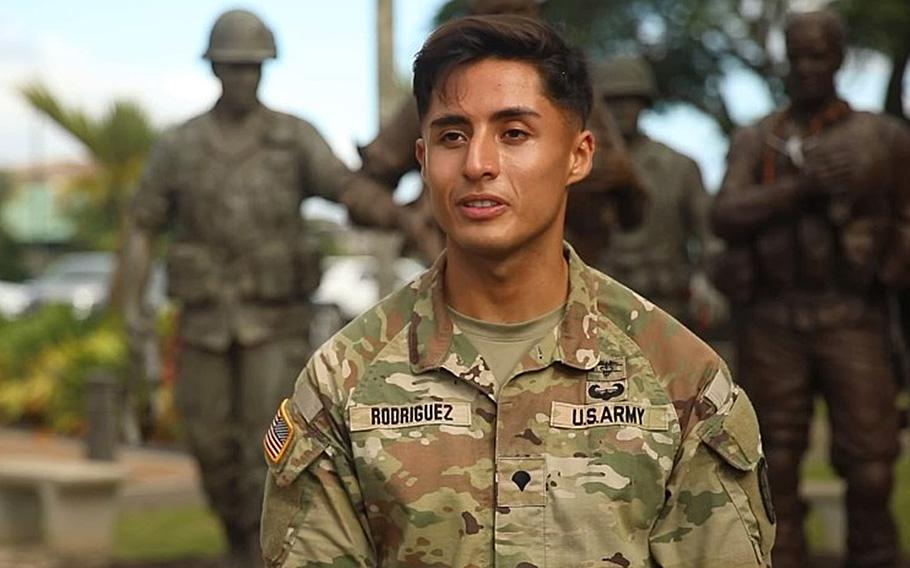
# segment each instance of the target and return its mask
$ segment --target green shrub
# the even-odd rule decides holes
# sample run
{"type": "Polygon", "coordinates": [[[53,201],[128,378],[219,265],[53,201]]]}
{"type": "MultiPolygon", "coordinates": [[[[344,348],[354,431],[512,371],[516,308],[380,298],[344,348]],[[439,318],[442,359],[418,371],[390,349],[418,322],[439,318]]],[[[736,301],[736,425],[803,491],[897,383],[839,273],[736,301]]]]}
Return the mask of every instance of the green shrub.
{"type": "Polygon", "coordinates": [[[127,351],[119,325],[115,319],[105,314],[97,314],[85,319],[78,319],[67,306],[48,306],[15,321],[6,322],[0,337],[0,423],[24,422],[47,427],[60,432],[76,432],[82,428],[84,421],[86,379],[93,370],[104,370],[122,381],[128,372],[127,351]]]}

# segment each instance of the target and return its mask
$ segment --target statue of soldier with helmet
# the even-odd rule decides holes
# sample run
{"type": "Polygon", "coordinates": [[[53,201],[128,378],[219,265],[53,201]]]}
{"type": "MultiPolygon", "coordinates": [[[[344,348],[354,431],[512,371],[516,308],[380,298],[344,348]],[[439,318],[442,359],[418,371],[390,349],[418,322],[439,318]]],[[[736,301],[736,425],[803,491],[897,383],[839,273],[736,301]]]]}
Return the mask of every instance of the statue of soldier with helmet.
{"type": "Polygon", "coordinates": [[[261,566],[258,535],[264,476],[261,441],[277,403],[291,390],[296,375],[308,357],[309,296],[320,280],[319,259],[308,241],[300,208],[303,198],[319,196],[347,205],[352,221],[387,228],[408,224],[403,210],[395,205],[387,191],[362,182],[351,188],[351,174],[310,122],[266,108],[257,97],[263,62],[277,56],[273,34],[255,14],[235,9],[222,14],[214,24],[205,55],[223,91],[212,109],[164,133],[151,153],[130,209],[125,294],[127,331],[133,343],[150,332],[150,317],[142,311],[140,297],[148,276],[155,236],[167,230],[167,266],[169,294],[179,305],[178,337],[180,343],[175,401],[188,445],[197,460],[210,504],[222,521],[230,546],[231,562],[237,567],[261,566]]]}
{"type": "Polygon", "coordinates": [[[705,259],[718,251],[719,244],[710,231],[708,217],[710,198],[704,187],[698,166],[692,159],[649,137],[639,129],[640,114],[655,103],[658,95],[655,79],[649,63],[641,57],[625,56],[602,61],[592,66],[595,96],[606,102],[650,199],[650,205],[641,225],[634,230],[616,234],[594,262],[602,270],[649,299],[688,326],[703,333],[726,309],[719,295],[707,283],[703,268],[705,259]]]}

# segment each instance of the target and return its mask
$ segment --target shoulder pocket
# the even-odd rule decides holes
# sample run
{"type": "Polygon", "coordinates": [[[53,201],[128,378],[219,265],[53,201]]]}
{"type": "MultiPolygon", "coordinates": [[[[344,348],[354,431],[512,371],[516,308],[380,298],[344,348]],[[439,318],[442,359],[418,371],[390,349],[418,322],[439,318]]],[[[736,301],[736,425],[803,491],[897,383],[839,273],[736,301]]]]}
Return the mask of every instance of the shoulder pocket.
{"type": "Polygon", "coordinates": [[[708,419],[709,423],[700,436],[702,441],[718,454],[726,463],[741,471],[751,471],[755,469],[762,457],[760,438],[757,417],[751,403],[748,398],[743,392],[739,392],[730,410],[725,414],[715,416],[708,419]]]}
{"type": "Polygon", "coordinates": [[[718,477],[739,514],[746,532],[749,536],[759,565],[766,565],[775,539],[775,516],[767,481],[767,474],[761,446],[757,417],[750,401],[744,392],[738,392],[730,410],[726,413],[710,418],[701,436],[703,442],[720,457],[720,461],[731,467],[718,470],[718,477]]]}

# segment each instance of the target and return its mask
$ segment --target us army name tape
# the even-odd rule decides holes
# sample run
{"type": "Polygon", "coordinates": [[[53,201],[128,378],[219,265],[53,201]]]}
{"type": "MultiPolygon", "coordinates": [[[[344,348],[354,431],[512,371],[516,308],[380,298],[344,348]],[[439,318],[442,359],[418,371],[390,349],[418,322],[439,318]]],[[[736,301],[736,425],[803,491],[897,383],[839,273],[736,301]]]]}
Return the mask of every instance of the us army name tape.
{"type": "Polygon", "coordinates": [[[670,409],[667,405],[650,405],[618,402],[581,405],[559,402],[552,402],[551,407],[550,425],[556,428],[583,429],[604,426],[635,426],[646,430],[663,431],[669,429],[670,409]]]}
{"type": "Polygon", "coordinates": [[[471,404],[467,402],[430,402],[405,405],[356,406],[349,409],[350,431],[361,431],[382,428],[402,428],[415,426],[435,424],[457,426],[471,426],[471,404]]]}

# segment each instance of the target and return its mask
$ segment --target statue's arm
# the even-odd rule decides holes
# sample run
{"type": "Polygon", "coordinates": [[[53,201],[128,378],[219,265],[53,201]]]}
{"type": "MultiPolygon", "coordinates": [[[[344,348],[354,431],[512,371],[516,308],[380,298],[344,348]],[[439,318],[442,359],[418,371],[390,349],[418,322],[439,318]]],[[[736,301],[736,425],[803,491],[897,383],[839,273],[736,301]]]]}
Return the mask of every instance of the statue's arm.
{"type": "Polygon", "coordinates": [[[150,330],[151,323],[149,314],[145,313],[143,301],[152,263],[152,255],[153,235],[148,231],[131,223],[126,238],[123,273],[124,323],[131,340],[141,340],[150,330]]]}
{"type": "Polygon", "coordinates": [[[394,191],[399,181],[406,173],[419,169],[415,154],[415,142],[420,136],[420,127],[417,114],[416,102],[413,97],[408,97],[370,143],[357,149],[363,161],[359,174],[367,177],[385,186],[388,191],[394,191]]]}
{"type": "Polygon", "coordinates": [[[798,208],[804,192],[804,180],[794,175],[783,175],[771,183],[762,184],[758,178],[764,146],[759,132],[755,127],[740,130],[733,138],[727,160],[727,170],[720,190],[715,198],[710,211],[710,224],[716,235],[726,240],[736,240],[750,237],[770,223],[775,222],[793,214],[798,208]]]}
{"type": "Polygon", "coordinates": [[[342,204],[347,208],[350,219],[356,224],[384,228],[393,228],[397,226],[401,208],[392,200],[392,194],[377,182],[354,174],[333,152],[323,137],[309,123],[301,123],[301,155],[305,165],[303,169],[306,174],[304,181],[305,194],[319,196],[342,204]]]}
{"type": "Polygon", "coordinates": [[[144,311],[145,288],[149,279],[153,255],[153,246],[156,235],[164,229],[172,219],[175,212],[173,186],[170,180],[176,167],[175,156],[179,151],[175,131],[165,132],[153,148],[148,157],[136,191],[132,197],[127,210],[126,230],[121,271],[123,278],[124,322],[130,337],[138,340],[151,331],[152,317],[144,311]]]}
{"type": "Polygon", "coordinates": [[[910,129],[901,124],[895,126],[894,142],[891,146],[893,151],[892,163],[894,185],[892,197],[894,222],[889,244],[882,268],[882,279],[887,285],[898,288],[905,288],[910,285],[910,129]]]}

